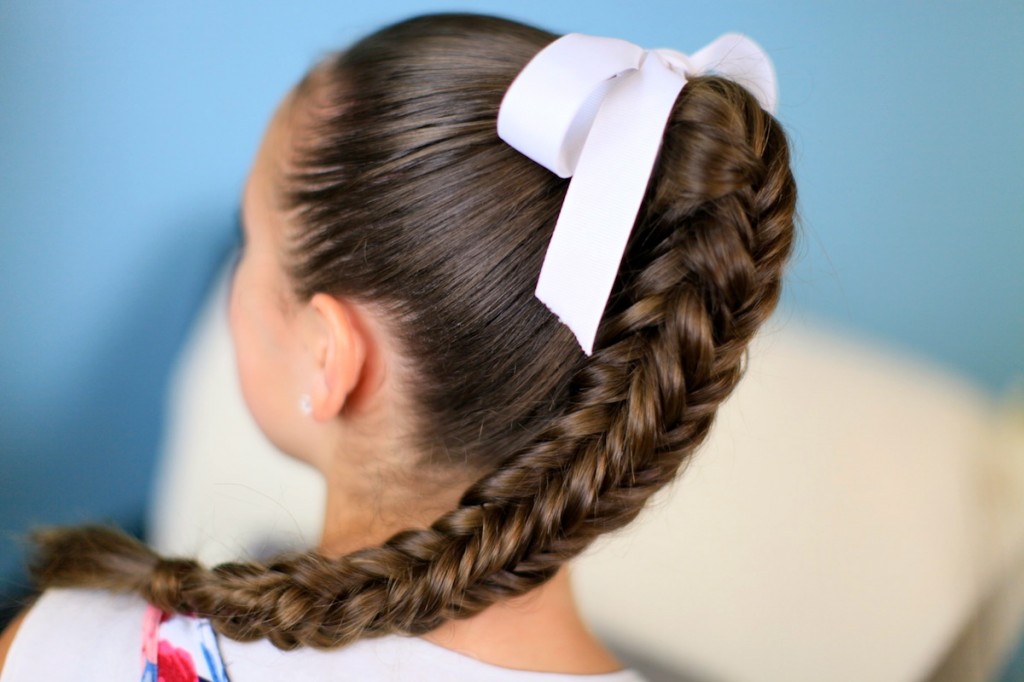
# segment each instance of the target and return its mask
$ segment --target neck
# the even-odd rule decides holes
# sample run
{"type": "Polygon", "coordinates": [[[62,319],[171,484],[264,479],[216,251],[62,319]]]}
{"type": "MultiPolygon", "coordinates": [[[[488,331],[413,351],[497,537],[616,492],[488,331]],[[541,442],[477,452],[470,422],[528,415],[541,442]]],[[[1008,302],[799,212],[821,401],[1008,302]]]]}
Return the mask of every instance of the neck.
{"type": "Polygon", "coordinates": [[[431,471],[417,466],[419,455],[398,446],[405,433],[395,411],[364,404],[358,416],[332,420],[322,428],[329,430],[326,436],[320,439],[322,449],[313,458],[324,478],[327,495],[320,551],[328,555],[340,556],[364,547],[379,545],[396,532],[408,528],[426,528],[446,512],[455,508],[464,489],[470,484],[470,480],[457,480],[447,472],[431,471]]]}
{"type": "MultiPolygon", "coordinates": [[[[600,674],[619,670],[623,667],[588,629],[578,612],[571,590],[568,567],[563,566],[550,581],[522,596],[497,602],[475,616],[447,623],[423,637],[430,642],[490,664],[506,668],[567,674],[600,674]]],[[[345,462],[335,457],[335,466],[324,472],[327,485],[326,516],[319,550],[328,556],[339,556],[366,547],[381,544],[398,531],[407,528],[425,528],[455,506],[471,481],[457,481],[430,473],[408,474],[409,460],[383,443],[357,450],[355,437],[338,440],[347,443],[345,462]]]]}
{"type": "MultiPolygon", "coordinates": [[[[496,603],[473,617],[446,623],[423,637],[430,642],[489,664],[507,668],[568,674],[601,674],[619,670],[623,667],[589,630],[580,616],[572,593],[568,567],[564,566],[547,583],[522,596],[496,603]]],[[[339,556],[361,548],[380,544],[401,528],[427,527],[439,516],[456,505],[459,492],[451,500],[414,508],[406,498],[405,512],[385,511],[403,509],[401,504],[382,504],[379,490],[372,491],[376,499],[365,498],[339,495],[339,482],[331,482],[320,551],[328,555],[339,556]]]]}
{"type": "Polygon", "coordinates": [[[329,556],[341,556],[362,548],[382,544],[395,533],[406,528],[427,528],[439,517],[456,506],[457,498],[445,501],[431,500],[416,504],[413,495],[407,494],[403,500],[382,500],[382,497],[391,497],[380,490],[375,490],[363,495],[354,490],[347,496],[329,493],[326,500],[325,519],[319,547],[320,552],[329,556]]]}
{"type": "Polygon", "coordinates": [[[598,674],[618,671],[623,667],[589,630],[581,619],[572,594],[568,566],[563,566],[553,578],[540,587],[523,596],[497,603],[472,618],[449,622],[424,636],[426,640],[493,665],[515,669],[570,674],[598,674]]]}

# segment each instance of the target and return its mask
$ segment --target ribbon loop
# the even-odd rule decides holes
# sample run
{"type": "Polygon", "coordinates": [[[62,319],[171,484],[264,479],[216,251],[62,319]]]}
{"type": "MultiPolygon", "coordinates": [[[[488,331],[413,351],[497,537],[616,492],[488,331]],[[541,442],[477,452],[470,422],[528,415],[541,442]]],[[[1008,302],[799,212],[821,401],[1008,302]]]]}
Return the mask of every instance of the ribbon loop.
{"type": "Polygon", "coordinates": [[[669,49],[647,51],[624,40],[568,33],[543,49],[525,66],[506,93],[498,115],[498,135],[517,150],[563,178],[572,177],[538,280],[536,294],[573,332],[585,352],[590,355],[605,306],[649,180],[671,110],[688,77],[713,72],[741,84],[756,96],[763,108],[774,112],[777,94],[774,71],[768,58],[756,43],[739,34],[726,34],[691,56],[669,49]]]}
{"type": "Polygon", "coordinates": [[[585,139],[610,80],[620,74],[638,68],[644,59],[644,50],[624,40],[576,34],[569,34],[555,41],[535,56],[520,73],[506,93],[499,111],[498,135],[526,156],[563,178],[572,176],[585,139]]]}

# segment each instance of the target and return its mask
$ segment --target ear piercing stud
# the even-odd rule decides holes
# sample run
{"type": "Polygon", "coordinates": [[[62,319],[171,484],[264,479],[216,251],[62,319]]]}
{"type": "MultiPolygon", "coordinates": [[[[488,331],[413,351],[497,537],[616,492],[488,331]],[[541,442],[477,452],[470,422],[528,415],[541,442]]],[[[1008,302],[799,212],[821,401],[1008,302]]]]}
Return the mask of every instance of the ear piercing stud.
{"type": "Polygon", "coordinates": [[[311,398],[310,394],[302,394],[299,399],[299,408],[302,413],[306,416],[312,415],[313,409],[311,398]]]}

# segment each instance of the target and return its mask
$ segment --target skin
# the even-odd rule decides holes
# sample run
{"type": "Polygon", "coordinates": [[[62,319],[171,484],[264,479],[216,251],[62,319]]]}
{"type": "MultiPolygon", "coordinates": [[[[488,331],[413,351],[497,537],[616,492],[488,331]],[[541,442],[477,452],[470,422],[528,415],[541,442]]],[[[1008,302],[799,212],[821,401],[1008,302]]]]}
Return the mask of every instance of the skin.
{"type": "MultiPolygon", "coordinates": [[[[408,410],[399,387],[405,378],[403,358],[393,342],[384,316],[372,307],[319,292],[308,301],[297,300],[283,265],[289,219],[278,207],[276,188],[280,171],[287,166],[291,135],[303,110],[290,93],[274,115],[256,157],[243,194],[244,247],[233,281],[228,314],[244,401],[263,432],[280,450],[317,468],[328,482],[325,521],[319,551],[334,556],[379,543],[403,528],[427,526],[455,505],[472,480],[431,479],[410,467],[419,457],[401,446],[409,425],[408,410]],[[313,413],[306,415],[299,407],[299,397],[309,395],[313,413]]],[[[524,596],[495,604],[472,618],[450,622],[423,637],[432,643],[491,664],[509,668],[572,674],[596,674],[617,671],[623,667],[586,627],[573,600],[568,568],[564,566],[549,582],[524,596]]],[[[0,638],[1,664],[24,613],[0,638]]]]}
{"type": "Polygon", "coordinates": [[[27,615],[27,611],[24,611],[16,617],[8,626],[0,637],[0,670],[2,670],[5,661],[19,627],[27,615]]]}

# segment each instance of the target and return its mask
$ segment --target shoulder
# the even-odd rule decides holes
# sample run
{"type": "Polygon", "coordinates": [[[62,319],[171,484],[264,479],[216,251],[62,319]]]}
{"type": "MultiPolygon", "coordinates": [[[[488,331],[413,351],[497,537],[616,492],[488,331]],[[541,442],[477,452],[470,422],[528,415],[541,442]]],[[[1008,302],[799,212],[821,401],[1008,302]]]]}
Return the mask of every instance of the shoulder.
{"type": "Polygon", "coordinates": [[[322,650],[303,648],[291,651],[279,651],[266,640],[244,643],[222,639],[220,645],[229,678],[234,682],[268,682],[285,678],[293,682],[311,682],[328,679],[338,682],[352,682],[370,679],[393,682],[412,679],[428,681],[467,682],[485,679],[494,682],[645,682],[635,672],[628,670],[600,675],[571,675],[515,670],[492,665],[415,637],[389,635],[374,639],[361,640],[337,650],[322,650]]]}
{"type": "MultiPolygon", "coordinates": [[[[141,650],[146,603],[138,596],[83,589],[49,590],[21,617],[0,676],[0,682],[47,681],[57,682],[139,678],[141,670],[141,650]]],[[[288,678],[291,682],[378,680],[442,680],[456,682],[484,679],[505,682],[643,682],[632,670],[602,675],[565,675],[515,670],[494,666],[418,638],[393,635],[357,642],[341,649],[328,651],[305,648],[282,652],[265,640],[243,643],[220,637],[219,646],[231,682],[261,682],[288,678]]]]}
{"type": "Polygon", "coordinates": [[[21,618],[13,633],[0,678],[0,682],[17,682],[43,679],[58,682],[64,680],[115,679],[139,674],[142,617],[147,604],[137,596],[87,589],[54,589],[46,592],[21,618]]]}
{"type": "Polygon", "coordinates": [[[0,672],[2,672],[9,650],[18,631],[21,623],[27,615],[27,606],[26,609],[17,615],[7,626],[0,636],[0,672]]]}

